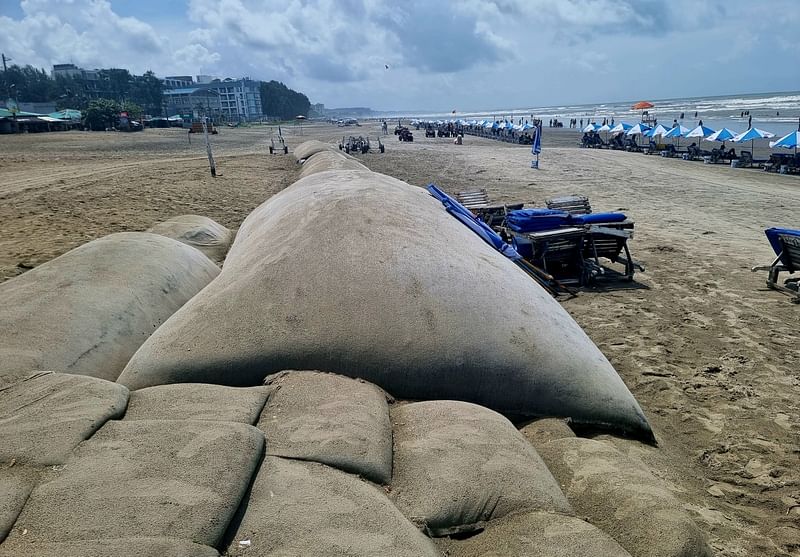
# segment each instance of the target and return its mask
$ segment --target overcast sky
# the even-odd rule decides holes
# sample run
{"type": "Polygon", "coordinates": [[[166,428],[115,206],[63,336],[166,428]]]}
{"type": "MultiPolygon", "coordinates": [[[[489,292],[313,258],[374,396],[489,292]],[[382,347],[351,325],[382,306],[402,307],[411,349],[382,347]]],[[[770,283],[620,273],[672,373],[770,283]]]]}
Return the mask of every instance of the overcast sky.
{"type": "Polygon", "coordinates": [[[800,89],[800,54],[797,43],[800,20],[800,0],[733,0],[715,1],[677,0],[175,0],[0,0],[0,49],[16,63],[51,69],[53,63],[74,63],[85,68],[124,67],[137,74],[152,69],[158,76],[207,74],[281,81],[329,107],[364,106],[385,110],[474,110],[793,90],[800,89]]]}

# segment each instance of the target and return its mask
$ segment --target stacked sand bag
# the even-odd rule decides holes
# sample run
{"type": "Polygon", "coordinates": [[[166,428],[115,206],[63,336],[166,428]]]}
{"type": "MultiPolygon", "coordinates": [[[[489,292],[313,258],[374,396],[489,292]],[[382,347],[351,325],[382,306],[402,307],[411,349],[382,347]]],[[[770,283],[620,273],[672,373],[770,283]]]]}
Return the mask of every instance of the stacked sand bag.
{"type": "Polygon", "coordinates": [[[219,277],[171,318],[135,354],[118,380],[132,389],[177,382],[205,382],[237,386],[258,385],[266,375],[285,369],[318,369],[365,379],[402,398],[463,400],[520,416],[558,416],[653,438],[640,407],[608,361],[563,308],[533,280],[443,210],[427,192],[387,176],[363,170],[321,171],[302,179],[255,209],[242,224],[219,277]]]}
{"type": "Polygon", "coordinates": [[[198,215],[180,215],[156,224],[147,231],[171,238],[196,248],[202,252],[210,259],[219,265],[223,262],[233,240],[233,234],[231,230],[207,217],[198,215]]]}
{"type": "Polygon", "coordinates": [[[33,371],[46,370],[86,375],[115,380],[134,352],[166,319],[218,275],[219,269],[198,250],[172,239],[150,233],[118,233],[87,243],[0,285],[0,384],[33,371]]]}
{"type": "Polygon", "coordinates": [[[100,379],[60,374],[36,374],[0,392],[0,418],[25,405],[15,423],[0,419],[0,435],[4,440],[26,428],[30,432],[0,454],[0,542],[0,556],[158,556],[377,555],[465,557],[483,555],[683,557],[710,555],[708,547],[686,513],[677,507],[668,487],[607,443],[578,438],[568,427],[530,424],[523,429],[542,446],[542,456],[506,418],[488,409],[457,401],[398,402],[375,385],[338,375],[311,371],[290,371],[270,376],[266,386],[240,388],[202,384],[161,385],[134,391],[100,379]]]}

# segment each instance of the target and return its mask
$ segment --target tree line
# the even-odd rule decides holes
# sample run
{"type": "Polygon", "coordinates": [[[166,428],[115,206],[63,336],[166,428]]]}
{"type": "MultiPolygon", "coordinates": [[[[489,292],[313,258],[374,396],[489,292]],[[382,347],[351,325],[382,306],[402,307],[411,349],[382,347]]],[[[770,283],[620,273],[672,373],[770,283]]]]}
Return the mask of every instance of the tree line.
{"type": "MultiPolygon", "coordinates": [[[[109,114],[112,108],[126,110],[139,116],[143,113],[154,115],[163,114],[163,82],[151,70],[140,76],[132,75],[128,70],[115,68],[97,70],[95,80],[80,75],[50,77],[46,71],[29,65],[23,66],[13,65],[0,74],[0,98],[9,98],[24,102],[55,102],[57,110],[68,108],[84,111],[94,108],[93,113],[109,114]]],[[[308,116],[311,105],[307,95],[291,89],[281,82],[275,80],[259,84],[263,114],[282,119],[292,119],[299,115],[308,116]]],[[[103,115],[98,121],[106,119],[103,115]]]]}
{"type": "Polygon", "coordinates": [[[308,97],[304,94],[291,89],[281,82],[272,80],[268,82],[261,82],[260,87],[260,93],[262,104],[262,110],[265,115],[271,117],[276,117],[285,120],[294,118],[299,115],[307,116],[311,105],[308,97]]]}
{"type": "Polygon", "coordinates": [[[132,75],[128,70],[116,68],[97,70],[97,79],[88,79],[79,75],[50,77],[45,70],[35,68],[29,65],[23,66],[13,65],[0,74],[0,95],[23,102],[55,102],[57,109],[71,108],[86,111],[93,100],[103,99],[120,104],[129,103],[140,107],[149,114],[159,114],[163,111],[162,104],[163,83],[151,70],[140,76],[132,75]]]}

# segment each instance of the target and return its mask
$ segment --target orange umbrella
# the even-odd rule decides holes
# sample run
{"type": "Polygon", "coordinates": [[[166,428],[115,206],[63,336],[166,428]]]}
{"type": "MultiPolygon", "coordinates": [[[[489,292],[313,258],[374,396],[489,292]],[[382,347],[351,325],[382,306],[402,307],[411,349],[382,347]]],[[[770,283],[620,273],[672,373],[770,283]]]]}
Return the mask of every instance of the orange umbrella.
{"type": "Polygon", "coordinates": [[[651,103],[646,101],[641,101],[633,105],[632,109],[635,110],[644,110],[649,109],[654,107],[654,104],[651,103]]]}

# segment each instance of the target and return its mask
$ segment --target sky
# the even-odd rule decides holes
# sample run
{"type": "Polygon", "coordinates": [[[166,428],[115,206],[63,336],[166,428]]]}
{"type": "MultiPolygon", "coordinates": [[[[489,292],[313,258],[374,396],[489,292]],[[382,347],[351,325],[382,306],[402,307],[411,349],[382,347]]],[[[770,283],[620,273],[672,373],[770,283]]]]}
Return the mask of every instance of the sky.
{"type": "Polygon", "coordinates": [[[15,62],[51,70],[53,63],[73,63],[85,68],[124,67],[137,74],[152,69],[158,76],[204,74],[280,81],[328,107],[366,106],[378,110],[465,111],[796,90],[800,89],[800,54],[797,41],[800,17],[796,0],[486,0],[25,0],[0,0],[0,50],[15,62]]]}

